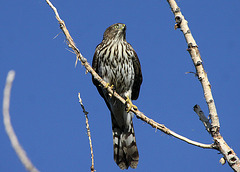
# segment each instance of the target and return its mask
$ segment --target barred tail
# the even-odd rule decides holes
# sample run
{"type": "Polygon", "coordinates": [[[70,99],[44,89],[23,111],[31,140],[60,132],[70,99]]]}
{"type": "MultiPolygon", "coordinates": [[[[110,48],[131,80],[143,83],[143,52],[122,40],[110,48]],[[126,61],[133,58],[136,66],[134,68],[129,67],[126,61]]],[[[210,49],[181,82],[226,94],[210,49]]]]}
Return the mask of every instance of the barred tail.
{"type": "Polygon", "coordinates": [[[118,166],[122,169],[128,169],[129,166],[134,169],[137,168],[138,163],[139,159],[139,155],[137,147],[136,142],[133,125],[132,121],[128,128],[124,129],[125,130],[120,129],[116,123],[112,120],[113,141],[114,153],[114,159],[118,166]]]}

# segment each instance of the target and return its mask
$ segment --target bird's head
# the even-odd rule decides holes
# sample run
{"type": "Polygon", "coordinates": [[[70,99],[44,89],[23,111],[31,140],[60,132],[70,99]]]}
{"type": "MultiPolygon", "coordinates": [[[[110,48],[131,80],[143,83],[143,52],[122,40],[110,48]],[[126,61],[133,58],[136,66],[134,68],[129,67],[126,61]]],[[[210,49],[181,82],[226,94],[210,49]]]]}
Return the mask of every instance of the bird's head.
{"type": "Polygon", "coordinates": [[[104,33],[103,40],[125,40],[126,38],[126,25],[122,23],[118,23],[114,24],[107,28],[105,32],[104,33]]]}

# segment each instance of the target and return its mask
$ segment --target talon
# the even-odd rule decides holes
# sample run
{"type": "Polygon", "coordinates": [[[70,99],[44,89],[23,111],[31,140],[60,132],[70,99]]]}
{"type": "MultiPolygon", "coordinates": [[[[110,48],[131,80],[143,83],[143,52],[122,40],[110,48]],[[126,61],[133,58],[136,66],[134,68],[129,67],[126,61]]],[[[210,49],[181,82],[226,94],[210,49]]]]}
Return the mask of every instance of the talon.
{"type": "Polygon", "coordinates": [[[110,87],[113,91],[114,89],[114,85],[111,85],[110,87]]]}
{"type": "MultiPolygon", "coordinates": [[[[108,86],[111,84],[107,83],[106,86],[103,87],[106,89],[109,87],[113,90],[114,93],[114,85],[108,86]]],[[[110,94],[109,92],[108,94],[111,99],[112,95],[111,92],[110,94]]]]}
{"type": "Polygon", "coordinates": [[[108,82],[104,88],[107,89],[109,87],[112,89],[114,89],[114,85],[109,86],[110,84],[108,82]]]}
{"type": "Polygon", "coordinates": [[[129,97],[127,95],[126,103],[130,106],[128,106],[126,111],[128,112],[133,108],[135,110],[139,109],[136,107],[138,106],[133,105],[133,104],[129,97]]]}
{"type": "Polygon", "coordinates": [[[105,89],[109,87],[110,84],[108,82],[105,87],[104,85],[104,87],[105,89]]]}

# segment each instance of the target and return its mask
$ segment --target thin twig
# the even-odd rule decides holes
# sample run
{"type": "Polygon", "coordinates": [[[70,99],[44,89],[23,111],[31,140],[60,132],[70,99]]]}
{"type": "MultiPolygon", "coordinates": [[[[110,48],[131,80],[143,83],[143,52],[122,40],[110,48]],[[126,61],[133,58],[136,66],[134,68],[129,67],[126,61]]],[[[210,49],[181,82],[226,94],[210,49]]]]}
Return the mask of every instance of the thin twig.
{"type": "Polygon", "coordinates": [[[10,118],[9,108],[10,106],[10,97],[12,85],[15,76],[15,72],[13,70],[9,71],[9,72],[7,76],[6,83],[4,91],[3,104],[3,118],[6,132],[11,142],[12,146],[20,160],[26,169],[31,172],[38,172],[38,169],[35,167],[34,166],[29,158],[28,158],[26,153],[20,144],[12,126],[10,118]]]}
{"type": "Polygon", "coordinates": [[[94,166],[94,159],[93,150],[91,138],[90,128],[88,120],[88,113],[85,109],[84,104],[83,106],[82,100],[80,96],[80,93],[78,93],[79,102],[81,106],[86,119],[86,124],[87,134],[89,138],[89,142],[91,153],[91,159],[92,163],[91,168],[91,172],[94,172],[95,171],[94,166]]]}
{"type": "MultiPolygon", "coordinates": [[[[68,42],[68,46],[73,49],[73,50],[75,53],[78,60],[81,61],[82,65],[84,65],[87,71],[90,72],[95,79],[98,80],[101,85],[101,86],[105,87],[108,92],[119,100],[124,104],[126,104],[126,101],[121,96],[111,89],[103,79],[94,71],[89,63],[88,63],[86,58],[84,58],[76,46],[72,38],[69,33],[63,20],[60,18],[58,13],[56,9],[49,0],[45,0],[54,11],[56,16],[56,19],[59,21],[60,27],[64,33],[68,42]]],[[[177,134],[169,129],[163,125],[156,122],[146,116],[141,112],[132,108],[131,111],[134,112],[137,117],[151,125],[152,127],[156,128],[169,135],[171,135],[181,140],[193,145],[204,148],[214,148],[214,145],[212,144],[204,144],[193,141],[177,134]]]]}
{"type": "Polygon", "coordinates": [[[201,109],[199,105],[196,104],[193,108],[196,113],[199,117],[200,121],[201,120],[205,127],[207,131],[211,134],[210,132],[211,126],[211,125],[208,118],[206,117],[204,113],[201,109]]]}
{"type": "Polygon", "coordinates": [[[211,86],[206,73],[203,67],[202,61],[198,47],[194,39],[188,26],[188,22],[185,19],[180,10],[175,0],[167,0],[175,17],[176,24],[175,25],[174,29],[180,28],[184,36],[188,46],[188,51],[191,57],[195,67],[198,78],[202,86],[204,94],[205,99],[208,106],[210,119],[211,119],[211,125],[210,132],[214,140],[216,147],[221,153],[227,161],[230,167],[235,171],[236,171],[240,172],[240,161],[236,154],[227,144],[224,140],[219,131],[220,131],[220,126],[219,119],[217,113],[216,107],[214,101],[211,90],[211,86]]]}
{"type": "Polygon", "coordinates": [[[150,125],[154,128],[158,129],[166,134],[171,135],[183,141],[188,143],[189,144],[203,148],[214,149],[215,147],[215,145],[213,144],[205,144],[194,141],[191,140],[185,137],[180,135],[169,129],[162,124],[160,124],[151,119],[146,116],[141,112],[138,110],[133,110],[133,111],[137,117],[138,118],[139,118],[144,121],[150,125]]]}

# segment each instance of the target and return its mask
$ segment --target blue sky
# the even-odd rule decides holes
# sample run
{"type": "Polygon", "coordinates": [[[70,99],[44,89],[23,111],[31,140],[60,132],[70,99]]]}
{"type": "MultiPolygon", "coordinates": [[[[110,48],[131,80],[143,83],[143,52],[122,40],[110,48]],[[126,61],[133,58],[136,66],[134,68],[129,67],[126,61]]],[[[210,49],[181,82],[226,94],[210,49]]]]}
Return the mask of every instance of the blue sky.
{"type": "MultiPolygon", "coordinates": [[[[3,90],[7,73],[13,68],[16,72],[16,77],[12,90],[10,112],[13,126],[22,145],[33,162],[40,171],[49,172],[90,171],[90,150],[85,127],[85,119],[78,101],[77,95],[79,91],[86,109],[89,113],[89,117],[95,158],[95,170],[100,171],[121,171],[114,162],[110,114],[103,100],[92,83],[90,74],[85,75],[85,69],[79,64],[74,68],[75,55],[67,50],[66,42],[52,11],[45,1],[41,0],[29,1],[0,1],[1,32],[0,47],[0,90],[3,90]],[[59,33],[58,37],[53,39],[59,33]]],[[[61,17],[65,22],[75,42],[83,55],[91,62],[97,44],[101,42],[103,33],[107,27],[115,23],[121,22],[127,24],[127,41],[132,44],[139,57],[142,66],[143,82],[139,98],[135,103],[141,111],[154,120],[165,125],[174,131],[193,140],[205,143],[211,143],[212,139],[192,109],[195,104],[199,104],[205,113],[208,114],[207,106],[204,99],[201,85],[196,77],[192,74],[185,74],[185,72],[195,71],[182,33],[174,30],[174,17],[167,2],[154,0],[150,1],[112,1],[108,0],[96,1],[72,1],[55,0],[51,2],[57,7],[61,17]]],[[[239,8],[240,4],[239,0],[225,1],[221,0],[217,1],[181,1],[177,1],[183,14],[188,21],[193,35],[199,47],[205,69],[209,78],[220,121],[221,133],[228,144],[236,153],[240,155],[240,127],[239,102],[240,90],[239,66],[240,62],[240,37],[239,8]]],[[[189,145],[183,142],[154,129],[135,117],[134,125],[140,157],[138,168],[130,171],[144,172],[149,171],[193,171],[197,172],[208,171],[217,171],[221,172],[232,171],[227,164],[223,166],[218,161],[222,157],[216,150],[208,150],[189,145]]],[[[21,172],[25,171],[10,145],[2,123],[0,127],[0,172],[21,172]]],[[[2,104],[2,91],[0,91],[1,103],[2,104]]]]}

